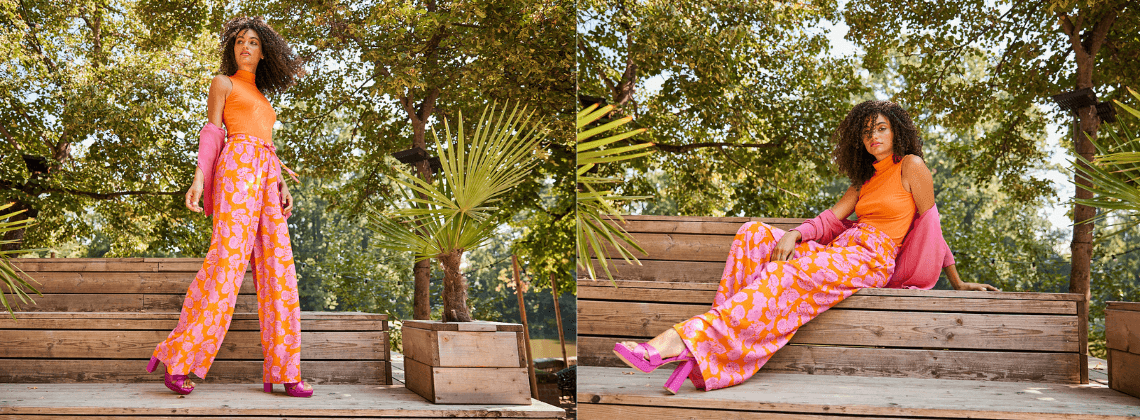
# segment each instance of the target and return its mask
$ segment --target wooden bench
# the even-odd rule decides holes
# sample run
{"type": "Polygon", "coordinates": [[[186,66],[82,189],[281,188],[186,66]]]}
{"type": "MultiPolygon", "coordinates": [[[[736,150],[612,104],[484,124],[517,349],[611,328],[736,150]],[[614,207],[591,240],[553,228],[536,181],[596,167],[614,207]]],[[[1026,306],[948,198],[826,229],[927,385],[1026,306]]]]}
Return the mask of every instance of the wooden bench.
{"type": "MultiPolygon", "coordinates": [[[[802,327],[787,346],[776,353],[761,371],[821,375],[1021,381],[1079,384],[1088,382],[1086,324],[1078,318],[1081,295],[1065,294],[864,289],[802,327]]],[[[647,251],[638,267],[612,259],[617,288],[609,280],[589,280],[580,269],[578,281],[578,352],[581,366],[624,367],[611,351],[614,342],[627,340],[644,341],[677,323],[707,310],[712,303],[733,237],[743,223],[756,220],[787,230],[799,225],[804,219],[627,216],[625,227],[647,251]]]]}
{"type": "MultiPolygon", "coordinates": [[[[158,373],[148,374],[143,370],[156,344],[165,339],[177,323],[181,306],[190,282],[201,266],[202,259],[17,259],[15,264],[40,283],[35,285],[45,296],[35,298],[37,305],[23,305],[15,318],[0,318],[0,382],[41,383],[79,382],[149,382],[161,377],[158,373]]],[[[350,312],[303,312],[301,316],[302,368],[303,378],[316,384],[392,384],[387,315],[350,312]]],[[[262,361],[255,288],[251,273],[247,274],[240,289],[232,324],[205,382],[232,383],[259,383],[262,378],[262,361]]]]}

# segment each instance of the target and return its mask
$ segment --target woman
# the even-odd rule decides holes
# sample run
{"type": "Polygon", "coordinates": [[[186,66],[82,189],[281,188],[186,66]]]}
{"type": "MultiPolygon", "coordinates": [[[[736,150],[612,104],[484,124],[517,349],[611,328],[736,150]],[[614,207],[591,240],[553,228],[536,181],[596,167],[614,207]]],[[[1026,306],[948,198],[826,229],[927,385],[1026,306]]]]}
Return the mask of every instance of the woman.
{"type": "Polygon", "coordinates": [[[891,101],[868,101],[853,107],[836,132],[834,158],[839,171],[848,177],[852,185],[831,209],[787,233],[755,221],[744,225],[735,236],[712,310],[680,323],[644,344],[630,342],[616,343],[613,351],[630,366],[648,372],[668,362],[681,362],[664,386],[675,394],[687,376],[697,388],[711,390],[739,384],[757,372],[777,350],[783,347],[799,327],[863,287],[932,288],[942,268],[957,290],[998,290],[990,285],[962,282],[941,234],[930,172],[924,163],[918,133],[906,111],[891,101]],[[854,211],[858,216],[858,222],[845,221],[854,211]]]}
{"type": "Polygon", "coordinates": [[[271,392],[273,383],[283,383],[288,395],[308,398],[314,391],[300,378],[300,315],[295,271],[286,221],[293,207],[293,199],[281,176],[281,166],[271,139],[276,113],[264,95],[280,93],[292,85],[301,74],[300,60],[282,38],[260,18],[239,17],[227,22],[222,31],[220,74],[212,79],[207,104],[208,124],[202,129],[198,164],[192,185],[187,192],[184,204],[193,211],[201,212],[198,202],[204,191],[205,213],[214,215],[212,242],[203,265],[190,286],[177,327],[157,347],[147,369],[151,373],[161,361],[166,367],[165,384],[178,394],[189,394],[196,386],[187,378],[190,371],[204,379],[215,357],[230,323],[235,301],[248,263],[252,261],[257,293],[264,363],[263,367],[264,391],[271,392]],[[218,128],[224,123],[227,133],[218,128]]]}

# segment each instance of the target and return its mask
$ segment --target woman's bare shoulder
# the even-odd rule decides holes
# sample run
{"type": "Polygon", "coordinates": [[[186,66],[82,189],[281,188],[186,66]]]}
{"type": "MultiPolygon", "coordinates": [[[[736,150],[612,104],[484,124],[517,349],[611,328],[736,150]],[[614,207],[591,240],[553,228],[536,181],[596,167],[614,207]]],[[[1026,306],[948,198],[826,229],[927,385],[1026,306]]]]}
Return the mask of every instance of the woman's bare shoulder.
{"type": "Polygon", "coordinates": [[[232,82],[228,76],[220,74],[213,77],[209,90],[211,95],[217,94],[221,94],[226,97],[232,89],[232,82]]]}

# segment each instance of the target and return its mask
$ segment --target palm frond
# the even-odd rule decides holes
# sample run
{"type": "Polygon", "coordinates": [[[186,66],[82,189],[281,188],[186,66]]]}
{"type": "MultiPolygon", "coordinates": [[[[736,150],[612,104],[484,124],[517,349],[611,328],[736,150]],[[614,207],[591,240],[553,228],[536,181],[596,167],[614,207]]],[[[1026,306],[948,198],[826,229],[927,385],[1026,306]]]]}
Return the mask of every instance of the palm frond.
{"type": "MultiPolygon", "coordinates": [[[[9,301],[6,294],[14,295],[23,304],[36,303],[27,292],[31,292],[42,297],[42,293],[24,279],[32,279],[19,268],[12,264],[10,256],[21,253],[42,250],[40,249],[33,249],[29,250],[18,250],[0,251],[0,287],[0,303],[13,319],[15,319],[14,302],[9,301]]],[[[0,220],[9,220],[5,222],[0,222],[0,238],[8,232],[20,229],[25,229],[34,223],[34,219],[27,219],[12,221],[13,217],[26,211],[21,210],[0,215],[0,220]]],[[[14,203],[0,205],[0,211],[10,208],[14,203]]],[[[0,240],[0,246],[16,242],[0,240]]]]}
{"type": "MultiPolygon", "coordinates": [[[[1087,188],[1095,197],[1088,199],[1072,199],[1075,203],[1103,209],[1096,216],[1088,220],[1077,220],[1076,223],[1088,223],[1105,219],[1114,213],[1120,212],[1133,216],[1140,215],[1140,140],[1123,120],[1124,116],[1140,120],[1140,112],[1116,100],[1115,104],[1125,112],[1121,114],[1121,121],[1112,129],[1102,130],[1105,134],[1096,140],[1089,139],[1097,150],[1097,155],[1091,162],[1078,155],[1075,161],[1069,161],[1075,166],[1082,166],[1085,170],[1075,171],[1077,178],[1090,184],[1087,188]]],[[[1126,222],[1125,227],[1100,236],[1100,242],[1136,226],[1138,222],[1126,222]]],[[[1129,88],[1131,95],[1140,101],[1140,94],[1129,88]]]]}
{"type": "Polygon", "coordinates": [[[376,235],[375,246],[392,250],[414,252],[417,261],[434,257],[459,249],[467,250],[482,246],[494,235],[497,206],[493,205],[517,186],[529,179],[538,163],[537,152],[547,129],[537,121],[533,112],[517,105],[510,109],[493,104],[485,108],[473,127],[468,127],[460,111],[454,134],[445,119],[442,134],[431,129],[432,140],[439,155],[442,170],[434,183],[426,182],[399,166],[393,167],[396,175],[392,180],[402,187],[397,195],[386,200],[387,210],[369,212],[369,227],[376,235]]]}
{"type": "MultiPolygon", "coordinates": [[[[591,279],[596,279],[594,260],[608,279],[613,280],[609,258],[613,253],[628,263],[641,265],[632,251],[646,252],[621,225],[625,223],[613,203],[617,201],[630,201],[651,198],[647,196],[619,196],[599,186],[622,182],[617,178],[586,175],[598,165],[640,158],[653,153],[644,149],[652,147],[653,143],[641,143],[610,148],[605,147],[644,132],[645,128],[632,130],[593,140],[592,137],[612,131],[632,121],[632,117],[624,117],[578,133],[577,138],[577,164],[576,179],[579,186],[577,193],[576,218],[577,233],[576,237],[577,267],[585,270],[591,279]]],[[[596,104],[578,112],[576,124],[578,131],[613,111],[613,105],[599,108],[596,104]]]]}

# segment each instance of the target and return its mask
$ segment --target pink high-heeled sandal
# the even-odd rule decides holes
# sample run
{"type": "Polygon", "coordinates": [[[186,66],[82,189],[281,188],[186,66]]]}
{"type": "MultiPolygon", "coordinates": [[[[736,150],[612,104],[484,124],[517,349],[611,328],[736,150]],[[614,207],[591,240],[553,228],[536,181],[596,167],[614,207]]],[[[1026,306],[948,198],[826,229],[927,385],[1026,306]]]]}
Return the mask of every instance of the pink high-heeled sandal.
{"type": "MultiPolygon", "coordinates": [[[[192,385],[186,389],[186,385],[189,380],[188,375],[172,375],[164,371],[164,384],[171,390],[181,395],[186,395],[192,392],[196,388],[192,385]]],[[[147,365],[146,370],[149,373],[153,373],[156,369],[159,361],[156,357],[152,357],[147,365]]]]}
{"type": "MultiPolygon", "coordinates": [[[[315,390],[311,388],[307,391],[303,389],[304,381],[302,381],[294,383],[287,383],[283,384],[287,394],[293,397],[311,397],[315,390]]],[[[268,393],[272,393],[273,383],[263,383],[264,392],[268,393]]]]}
{"type": "Polygon", "coordinates": [[[699,365],[694,364],[694,365],[689,374],[688,378],[694,385],[697,390],[706,390],[705,382],[700,369],[699,365]]]}
{"type": "Polygon", "coordinates": [[[646,373],[650,373],[657,368],[665,364],[692,359],[690,352],[686,349],[678,356],[662,359],[658,351],[647,343],[639,343],[636,350],[631,350],[620,343],[615,343],[613,351],[616,356],[629,366],[646,373]]]}

